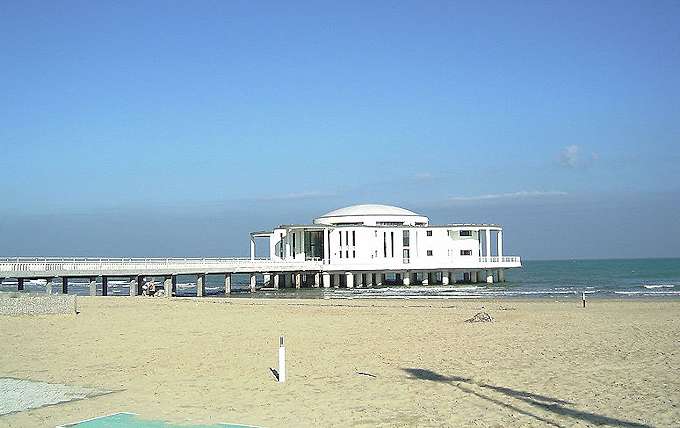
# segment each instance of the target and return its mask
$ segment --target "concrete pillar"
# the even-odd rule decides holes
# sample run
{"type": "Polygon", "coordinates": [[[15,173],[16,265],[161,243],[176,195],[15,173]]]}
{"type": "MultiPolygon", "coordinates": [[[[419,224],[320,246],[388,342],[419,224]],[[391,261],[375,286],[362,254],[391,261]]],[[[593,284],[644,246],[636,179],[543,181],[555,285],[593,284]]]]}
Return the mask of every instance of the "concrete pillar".
{"type": "Polygon", "coordinates": [[[255,246],[255,241],[254,237],[251,236],[250,241],[250,256],[251,260],[254,260],[255,258],[256,247],[255,246]]]}
{"type": "Polygon", "coordinates": [[[313,287],[315,288],[319,288],[320,287],[321,277],[321,273],[318,272],[314,274],[314,283],[313,287]]]}
{"type": "Polygon", "coordinates": [[[91,296],[96,296],[96,277],[90,277],[89,288],[90,297],[91,296]]]}
{"type": "Polygon", "coordinates": [[[339,273],[337,273],[333,275],[333,278],[334,288],[339,288],[341,283],[341,278],[339,273]]]}
{"type": "Polygon", "coordinates": [[[354,274],[351,272],[346,272],[346,287],[349,288],[353,288],[354,286],[354,274]]]}
{"type": "Polygon", "coordinates": [[[373,286],[375,282],[374,276],[376,275],[372,272],[369,272],[368,274],[367,272],[365,286],[368,287],[373,287],[373,286]]]}
{"type": "Polygon", "coordinates": [[[411,276],[409,272],[404,272],[402,275],[402,282],[404,286],[410,286],[411,284],[411,276]]]}
{"type": "Polygon", "coordinates": [[[377,286],[381,286],[385,284],[385,274],[384,272],[380,272],[376,274],[376,284],[377,286]]]}
{"type": "Polygon", "coordinates": [[[442,278],[442,285],[447,286],[445,285],[449,285],[450,281],[449,272],[447,271],[443,271],[441,272],[442,278]]]}
{"type": "Polygon", "coordinates": [[[271,281],[272,283],[271,277],[273,276],[269,273],[264,273],[263,276],[263,286],[268,288],[271,287],[271,281]]]}
{"type": "Polygon", "coordinates": [[[106,276],[102,276],[102,296],[107,296],[108,294],[108,277],[106,276]]]}
{"type": "Polygon", "coordinates": [[[25,279],[23,278],[17,278],[17,290],[19,291],[23,291],[24,289],[24,283],[25,279]]]}
{"type": "Polygon", "coordinates": [[[251,293],[255,293],[257,284],[256,279],[257,281],[256,273],[250,273],[250,289],[251,293]]]}
{"type": "Polygon", "coordinates": [[[282,275],[277,273],[273,275],[273,288],[278,290],[280,287],[280,279],[282,275]]]}
{"type": "Polygon", "coordinates": [[[172,297],[173,281],[173,279],[174,275],[167,275],[169,276],[164,276],[163,286],[164,292],[165,297],[168,298],[172,297]]]}
{"type": "Polygon", "coordinates": [[[494,281],[493,270],[487,270],[486,273],[486,283],[491,284],[493,284],[494,281]]]}
{"type": "Polygon", "coordinates": [[[449,274],[449,284],[454,284],[457,282],[456,277],[456,272],[454,271],[450,271],[449,274]]]}
{"type": "Polygon", "coordinates": [[[143,288],[145,277],[142,275],[138,275],[137,278],[137,295],[142,295],[143,293],[143,288]]]}
{"type": "Polygon", "coordinates": [[[205,281],[206,277],[205,274],[197,274],[196,281],[196,296],[199,297],[203,297],[205,294],[205,281]]]}
{"type": "Polygon", "coordinates": [[[136,277],[132,276],[134,277],[130,277],[129,284],[129,296],[136,296],[137,294],[136,277]]]}
{"type": "Polygon", "coordinates": [[[478,281],[478,276],[479,272],[471,272],[470,275],[472,284],[473,283],[477,283],[478,281]]]}
{"type": "Polygon", "coordinates": [[[68,294],[68,277],[62,277],[62,294],[68,294]]]}
{"type": "MultiPolygon", "coordinates": [[[[45,292],[49,295],[53,293],[53,278],[47,278],[46,281],[46,288],[45,292]]],[[[1,284],[1,280],[0,282],[1,284]]]]}
{"type": "Polygon", "coordinates": [[[485,231],[485,241],[486,253],[486,257],[491,257],[491,236],[490,229],[487,228],[485,231]]]}
{"type": "Polygon", "coordinates": [[[504,269],[500,269],[497,271],[498,281],[501,282],[505,282],[505,278],[504,269]]]}
{"type": "Polygon", "coordinates": [[[324,272],[323,275],[323,287],[326,288],[330,288],[331,286],[331,275],[328,273],[324,272]]]}
{"type": "Polygon", "coordinates": [[[301,288],[302,274],[298,272],[294,274],[294,280],[296,290],[301,288]]]}
{"type": "Polygon", "coordinates": [[[503,255],[503,237],[502,230],[499,230],[497,236],[497,252],[500,262],[500,257],[504,256],[503,255]]]}

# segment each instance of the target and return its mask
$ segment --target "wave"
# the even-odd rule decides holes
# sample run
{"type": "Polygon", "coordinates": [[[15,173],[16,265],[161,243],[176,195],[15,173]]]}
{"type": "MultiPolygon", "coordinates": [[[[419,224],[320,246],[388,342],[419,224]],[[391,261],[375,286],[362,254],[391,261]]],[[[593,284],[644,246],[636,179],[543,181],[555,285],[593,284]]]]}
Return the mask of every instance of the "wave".
{"type": "Polygon", "coordinates": [[[669,288],[673,288],[676,286],[673,284],[651,284],[649,285],[642,285],[643,288],[650,289],[658,289],[669,288]]]}

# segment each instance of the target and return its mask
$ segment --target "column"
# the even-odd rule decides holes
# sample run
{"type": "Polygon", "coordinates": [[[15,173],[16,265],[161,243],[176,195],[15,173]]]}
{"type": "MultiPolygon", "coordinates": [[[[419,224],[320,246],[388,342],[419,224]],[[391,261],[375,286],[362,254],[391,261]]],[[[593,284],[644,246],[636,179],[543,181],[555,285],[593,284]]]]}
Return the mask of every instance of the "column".
{"type": "Polygon", "coordinates": [[[256,286],[257,284],[256,279],[257,281],[256,273],[251,273],[250,276],[250,289],[251,293],[254,293],[256,290],[256,286]]]}
{"type": "Polygon", "coordinates": [[[17,290],[19,291],[23,291],[24,289],[24,278],[17,278],[17,290]]]}
{"type": "Polygon", "coordinates": [[[106,276],[102,276],[102,296],[107,296],[108,294],[108,277],[106,276]]]}
{"type": "Polygon", "coordinates": [[[443,271],[441,272],[442,278],[442,285],[449,285],[450,281],[449,272],[447,271],[443,271]]]}
{"type": "Polygon", "coordinates": [[[376,282],[377,286],[381,286],[385,284],[385,274],[384,272],[380,272],[376,274],[376,282]]]}
{"type": "Polygon", "coordinates": [[[250,238],[250,256],[251,260],[254,260],[255,258],[255,253],[256,249],[255,244],[255,239],[252,235],[250,238]]]}
{"type": "Polygon", "coordinates": [[[501,282],[505,282],[505,278],[504,269],[500,269],[497,271],[498,281],[501,282]]]}
{"type": "Polygon", "coordinates": [[[205,294],[205,285],[206,275],[204,274],[197,274],[196,277],[196,296],[199,297],[203,297],[205,294]]]}
{"type": "Polygon", "coordinates": [[[315,288],[319,288],[320,286],[321,277],[321,273],[318,272],[314,274],[314,283],[313,287],[315,288]]]}
{"type": "Polygon", "coordinates": [[[337,273],[333,275],[333,278],[334,288],[339,288],[341,283],[340,277],[341,278],[339,273],[337,273]]]}
{"type": "Polygon", "coordinates": [[[403,272],[402,277],[402,282],[404,286],[410,286],[411,284],[411,276],[409,272],[403,272]]]}
{"type": "Polygon", "coordinates": [[[499,258],[499,261],[501,261],[500,259],[503,255],[503,237],[502,230],[499,230],[497,236],[497,254],[499,258]]]}
{"type": "Polygon", "coordinates": [[[163,286],[164,292],[165,297],[168,298],[172,297],[172,289],[173,279],[174,275],[166,275],[168,276],[164,276],[163,286]]]}
{"type": "Polygon", "coordinates": [[[449,283],[452,284],[456,284],[457,280],[456,279],[456,272],[454,271],[450,271],[449,274],[449,283]]]}
{"type": "Polygon", "coordinates": [[[273,276],[273,288],[277,290],[280,288],[280,282],[281,274],[277,273],[276,272],[273,276]]]}
{"type": "Polygon", "coordinates": [[[62,277],[62,294],[68,294],[68,278],[66,277],[62,277]]]}
{"type": "MultiPolygon", "coordinates": [[[[54,291],[52,290],[53,284],[53,278],[47,278],[46,281],[46,294],[50,295],[54,291]]],[[[1,280],[0,282],[1,284],[1,280]]]]}
{"type": "Polygon", "coordinates": [[[329,229],[324,229],[323,236],[323,250],[322,259],[325,265],[330,263],[329,253],[330,249],[329,247],[330,237],[330,233],[329,229]]]}
{"type": "Polygon", "coordinates": [[[136,278],[135,276],[131,276],[129,280],[129,296],[136,296],[137,294],[136,278]]]}
{"type": "Polygon", "coordinates": [[[365,285],[366,287],[370,287],[372,288],[375,282],[374,279],[374,273],[372,272],[370,272],[366,274],[366,280],[365,285]]]}
{"type": "Polygon", "coordinates": [[[271,279],[272,275],[269,273],[264,273],[263,276],[263,286],[269,288],[267,287],[271,287],[271,279]]]}
{"type": "Polygon", "coordinates": [[[90,277],[89,288],[90,297],[91,296],[96,296],[96,277],[90,277]]]}
{"type": "Polygon", "coordinates": [[[330,288],[331,286],[331,277],[330,273],[325,272],[324,271],[322,281],[323,279],[323,287],[326,288],[330,288]]]}
{"type": "Polygon", "coordinates": [[[493,284],[494,281],[493,270],[486,270],[486,283],[491,284],[493,284]]]}
{"type": "Polygon", "coordinates": [[[138,275],[137,278],[137,295],[141,295],[143,292],[144,279],[145,279],[143,275],[138,275]]]}
{"type": "Polygon", "coordinates": [[[349,288],[353,288],[354,286],[354,274],[351,272],[346,272],[346,287],[349,288]]]}
{"type": "Polygon", "coordinates": [[[491,257],[491,235],[490,230],[488,227],[485,231],[485,237],[486,257],[491,257]]]}
{"type": "Polygon", "coordinates": [[[294,274],[294,280],[296,290],[301,288],[302,274],[298,272],[294,274]]]}
{"type": "Polygon", "coordinates": [[[478,272],[471,272],[470,274],[472,284],[473,283],[477,283],[478,281],[478,272]]]}

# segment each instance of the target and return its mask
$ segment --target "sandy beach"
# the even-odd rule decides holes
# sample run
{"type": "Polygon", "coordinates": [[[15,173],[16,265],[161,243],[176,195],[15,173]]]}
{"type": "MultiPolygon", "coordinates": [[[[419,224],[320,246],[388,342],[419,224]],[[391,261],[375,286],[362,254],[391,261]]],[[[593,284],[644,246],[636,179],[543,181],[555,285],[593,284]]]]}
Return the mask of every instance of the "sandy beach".
{"type": "Polygon", "coordinates": [[[0,376],[114,390],[108,395],[0,416],[0,426],[19,427],[53,426],[120,411],[133,412],[150,419],[161,419],[181,424],[229,422],[271,427],[304,426],[580,426],[605,424],[631,426],[680,426],[680,299],[593,299],[585,310],[574,296],[558,300],[336,300],[172,299],[96,297],[78,299],[80,314],[0,317],[0,376]],[[279,334],[285,335],[288,355],[288,382],[277,384],[269,368],[276,367],[279,334]],[[492,323],[464,323],[482,309],[497,320],[492,323]]]}

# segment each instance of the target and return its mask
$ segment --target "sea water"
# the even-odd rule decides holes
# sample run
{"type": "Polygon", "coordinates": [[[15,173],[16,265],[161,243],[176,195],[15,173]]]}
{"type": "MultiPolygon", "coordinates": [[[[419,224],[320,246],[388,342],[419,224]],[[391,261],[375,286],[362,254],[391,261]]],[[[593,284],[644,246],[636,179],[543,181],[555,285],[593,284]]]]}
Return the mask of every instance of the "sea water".
{"type": "MultiPolygon", "coordinates": [[[[662,259],[563,260],[549,261],[523,261],[523,268],[506,270],[506,282],[492,284],[480,283],[475,284],[435,285],[414,285],[410,286],[390,285],[380,287],[345,289],[305,288],[301,289],[287,288],[279,290],[261,290],[254,294],[249,292],[249,275],[237,274],[232,275],[232,297],[255,298],[267,297],[272,298],[392,298],[492,298],[513,297],[533,298],[538,297],[579,296],[584,292],[590,297],[618,297],[622,298],[649,297],[669,298],[680,297],[680,259],[662,259]]],[[[196,277],[188,275],[178,275],[176,296],[196,296],[196,277]]],[[[206,275],[206,296],[224,296],[224,275],[206,275]]],[[[109,295],[129,295],[128,278],[109,278],[109,295]]],[[[69,294],[89,295],[89,282],[85,279],[71,278],[69,282],[69,294]]],[[[25,282],[25,292],[45,292],[44,281],[25,282]]],[[[0,291],[15,291],[17,286],[16,280],[6,279],[0,286],[0,291]]],[[[55,281],[52,288],[57,291],[61,286],[61,281],[55,281]]],[[[163,277],[155,277],[156,284],[162,285],[163,277]]],[[[262,276],[258,274],[258,288],[262,286],[262,276]]],[[[97,283],[99,295],[101,292],[101,283],[97,283]]]]}

